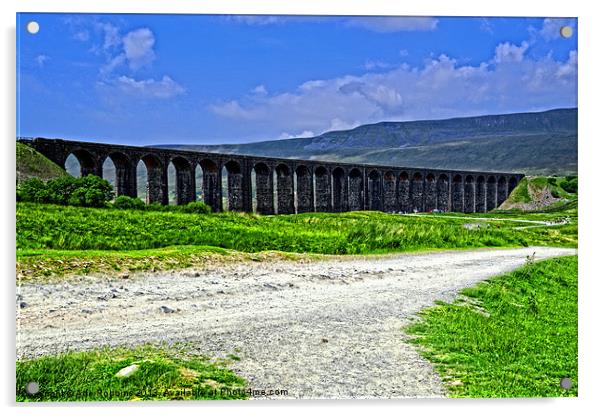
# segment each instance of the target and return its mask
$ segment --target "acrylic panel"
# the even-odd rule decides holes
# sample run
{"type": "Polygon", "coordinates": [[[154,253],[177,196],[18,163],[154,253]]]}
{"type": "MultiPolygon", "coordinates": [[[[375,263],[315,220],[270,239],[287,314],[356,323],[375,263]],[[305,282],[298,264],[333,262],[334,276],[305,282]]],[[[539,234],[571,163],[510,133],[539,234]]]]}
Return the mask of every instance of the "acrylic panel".
{"type": "Polygon", "coordinates": [[[19,13],[17,17],[16,392],[17,401],[54,401],[361,398],[554,397],[577,396],[577,56],[578,18],[500,17],[207,15],[19,13]]]}

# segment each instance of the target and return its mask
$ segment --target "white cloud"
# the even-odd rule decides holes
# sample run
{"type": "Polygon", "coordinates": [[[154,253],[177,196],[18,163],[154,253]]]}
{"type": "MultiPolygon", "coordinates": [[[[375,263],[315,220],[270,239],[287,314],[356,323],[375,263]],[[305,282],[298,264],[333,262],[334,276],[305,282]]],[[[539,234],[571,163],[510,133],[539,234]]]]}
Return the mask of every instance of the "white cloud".
{"type": "Polygon", "coordinates": [[[309,80],[311,81],[307,81],[300,85],[299,89],[303,91],[309,91],[318,88],[323,87],[326,83],[326,81],[322,80],[309,80]]]}
{"type": "Polygon", "coordinates": [[[427,31],[436,30],[438,23],[438,19],[431,17],[408,17],[378,16],[372,16],[368,17],[356,17],[347,19],[346,23],[348,26],[361,27],[372,31],[384,33],[407,31],[427,31]]]}
{"type": "Polygon", "coordinates": [[[438,23],[438,19],[431,17],[407,16],[379,16],[345,17],[311,16],[261,15],[246,15],[241,16],[225,16],[226,20],[240,23],[244,23],[248,25],[257,25],[261,26],[266,25],[282,24],[290,22],[301,23],[320,23],[331,24],[335,22],[341,23],[348,27],[354,27],[361,28],[381,33],[386,33],[408,31],[425,31],[436,30],[438,23]]]}
{"type": "Polygon", "coordinates": [[[576,76],[577,72],[577,52],[577,50],[570,51],[569,58],[567,62],[559,67],[556,72],[556,77],[560,79],[568,78],[570,82],[570,78],[576,76]]]}
{"type": "Polygon", "coordinates": [[[155,38],[153,32],[147,28],[142,28],[128,32],[124,37],[120,35],[118,28],[108,23],[96,25],[104,31],[104,42],[101,48],[97,46],[93,48],[93,52],[97,53],[102,52],[106,58],[106,63],[102,65],[99,72],[101,76],[106,77],[123,65],[127,65],[132,71],[136,71],[142,67],[150,65],[154,60],[156,56],[154,50],[155,38]]]}
{"type": "Polygon", "coordinates": [[[155,54],[153,49],[155,42],[155,38],[153,32],[147,28],[142,28],[130,32],[122,38],[125,56],[128,61],[130,68],[134,70],[151,63],[155,58],[155,54]]]}
{"type": "Polygon", "coordinates": [[[360,81],[351,81],[339,87],[339,91],[348,95],[356,95],[360,96],[382,108],[394,110],[396,108],[401,107],[403,100],[399,91],[395,88],[383,84],[373,83],[368,83],[360,81]]]}
{"type": "Polygon", "coordinates": [[[281,133],[278,137],[278,139],[302,138],[314,137],[315,135],[312,131],[306,130],[296,134],[290,134],[286,132],[281,133]]]}
{"type": "Polygon", "coordinates": [[[218,115],[228,118],[246,120],[257,120],[262,118],[261,109],[257,109],[255,110],[250,108],[248,109],[243,108],[236,100],[212,105],[209,107],[211,111],[218,115]]]}
{"type": "Polygon", "coordinates": [[[369,60],[365,62],[364,67],[367,70],[372,71],[370,70],[381,69],[387,69],[392,67],[395,65],[386,62],[380,61],[375,61],[369,60]]]}
{"type": "Polygon", "coordinates": [[[498,63],[511,62],[522,62],[525,53],[529,46],[527,42],[523,41],[520,46],[515,45],[508,42],[503,43],[498,45],[495,50],[495,56],[494,60],[498,63]]]}
{"type": "Polygon", "coordinates": [[[490,19],[486,18],[480,18],[480,22],[479,29],[484,32],[489,34],[493,34],[493,25],[490,19]]]}
{"type": "MultiPolygon", "coordinates": [[[[96,84],[105,99],[113,104],[125,95],[141,98],[156,99],[169,99],[185,93],[185,88],[179,84],[166,74],[157,78],[138,79],[133,75],[136,71],[144,66],[150,66],[156,57],[154,49],[156,41],[155,36],[151,29],[146,27],[139,28],[125,33],[113,23],[95,20],[91,23],[84,19],[69,18],[64,20],[72,32],[72,39],[86,43],[94,35],[90,52],[105,57],[105,62],[99,68],[98,79],[96,84]]],[[[37,57],[38,64],[42,66],[48,57],[37,57]]]]}
{"type": "Polygon", "coordinates": [[[335,118],[330,121],[330,125],[329,126],[325,131],[332,131],[347,130],[352,129],[362,124],[358,121],[352,121],[350,122],[344,121],[338,118],[335,118]]]}
{"type": "Polygon", "coordinates": [[[122,40],[119,33],[119,29],[111,23],[99,23],[95,27],[103,33],[103,42],[102,49],[106,51],[116,47],[120,45],[122,40]]]}
{"type": "Polygon", "coordinates": [[[141,97],[159,98],[162,99],[170,98],[185,93],[185,89],[181,86],[168,76],[164,76],[161,80],[148,79],[144,80],[136,80],[133,78],[125,76],[119,76],[115,82],[115,86],[120,90],[130,95],[141,97]]]}
{"type": "Polygon", "coordinates": [[[263,95],[267,94],[267,90],[265,86],[263,85],[258,85],[251,91],[254,93],[259,95],[263,95]]]}
{"type": "Polygon", "coordinates": [[[44,67],[45,63],[49,60],[50,60],[50,57],[46,55],[42,54],[38,55],[37,55],[35,59],[36,62],[39,67],[44,67]]]}
{"type": "Polygon", "coordinates": [[[549,56],[540,60],[535,60],[524,55],[528,46],[525,42],[519,46],[504,42],[496,48],[495,55],[489,60],[474,66],[460,64],[455,60],[445,55],[430,60],[422,67],[403,64],[383,72],[369,72],[359,76],[349,75],[331,79],[322,79],[307,81],[291,91],[277,94],[250,94],[237,99],[212,105],[209,109],[218,116],[240,122],[246,128],[251,125],[261,126],[265,133],[276,137],[284,131],[310,131],[318,135],[328,130],[353,128],[358,125],[386,120],[402,120],[431,119],[522,111],[533,111],[543,109],[576,105],[576,81],[577,51],[572,52],[566,61],[556,61],[549,56]]]}
{"type": "Polygon", "coordinates": [[[245,23],[249,25],[263,25],[278,24],[283,23],[291,17],[284,16],[262,15],[235,15],[233,16],[226,16],[226,19],[232,21],[241,23],[245,23]]]}
{"type": "Polygon", "coordinates": [[[118,67],[125,63],[126,58],[124,53],[115,56],[108,61],[105,65],[101,66],[100,71],[101,76],[106,76],[110,74],[118,67]]]}
{"type": "Polygon", "coordinates": [[[77,40],[81,42],[85,42],[89,40],[90,36],[90,34],[88,30],[82,30],[78,32],[77,32],[73,35],[73,39],[77,40]]]}

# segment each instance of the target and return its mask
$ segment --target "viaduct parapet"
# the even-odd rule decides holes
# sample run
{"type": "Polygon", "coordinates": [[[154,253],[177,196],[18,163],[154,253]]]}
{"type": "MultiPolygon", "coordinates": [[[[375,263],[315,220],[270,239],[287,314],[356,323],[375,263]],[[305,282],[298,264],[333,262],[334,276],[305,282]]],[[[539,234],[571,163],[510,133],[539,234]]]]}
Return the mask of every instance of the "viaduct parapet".
{"type": "Polygon", "coordinates": [[[426,212],[434,210],[460,212],[485,212],[500,206],[524,175],[511,173],[450,170],[358,164],[187,151],[161,148],[141,147],[41,138],[19,140],[32,147],[63,168],[68,157],[73,154],[79,162],[82,175],[92,174],[103,177],[103,163],[109,158],[115,166],[115,190],[117,195],[138,196],[137,169],[141,161],[146,168],[146,202],[167,204],[169,200],[168,189],[168,168],[171,162],[175,168],[176,204],[183,204],[196,200],[198,193],[202,194],[203,200],[215,211],[231,210],[267,214],[285,214],[309,212],[338,212],[362,210],[376,210],[388,212],[426,212]],[[198,192],[195,173],[198,166],[202,171],[202,192],[198,192]]]}

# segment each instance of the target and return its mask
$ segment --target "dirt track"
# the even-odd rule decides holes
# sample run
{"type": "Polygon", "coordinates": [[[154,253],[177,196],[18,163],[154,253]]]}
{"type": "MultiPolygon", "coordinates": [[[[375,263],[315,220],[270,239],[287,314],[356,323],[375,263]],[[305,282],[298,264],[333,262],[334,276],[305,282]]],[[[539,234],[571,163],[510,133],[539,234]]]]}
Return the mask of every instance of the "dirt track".
{"type": "Polygon", "coordinates": [[[435,397],[444,395],[442,384],[430,365],[420,357],[413,347],[405,343],[401,328],[421,309],[432,305],[435,300],[452,300],[459,289],[525,264],[526,256],[536,252],[536,259],[575,254],[577,250],[554,248],[526,248],[520,249],[461,251],[359,258],[302,264],[287,262],[242,264],[218,270],[194,271],[141,275],[125,280],[84,277],[60,284],[28,284],[17,288],[17,357],[35,356],[104,345],[130,345],[148,342],[189,342],[201,353],[217,357],[233,354],[241,358],[232,367],[250,381],[252,387],[258,389],[287,389],[290,397],[435,397]]]}

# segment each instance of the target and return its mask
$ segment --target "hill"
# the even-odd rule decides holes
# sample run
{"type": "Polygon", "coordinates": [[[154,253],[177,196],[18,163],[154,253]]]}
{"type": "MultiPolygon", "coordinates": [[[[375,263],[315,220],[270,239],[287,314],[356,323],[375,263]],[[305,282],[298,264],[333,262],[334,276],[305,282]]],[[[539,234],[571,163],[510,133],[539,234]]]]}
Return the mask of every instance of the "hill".
{"type": "Polygon", "coordinates": [[[17,142],[16,145],[16,173],[17,183],[32,178],[38,178],[44,181],[62,176],[67,174],[66,171],[32,148],[24,144],[17,142]]]}
{"type": "Polygon", "coordinates": [[[498,210],[542,211],[551,211],[576,208],[578,197],[578,179],[576,176],[556,177],[527,176],[522,179],[504,202],[498,210]]]}
{"type": "Polygon", "coordinates": [[[554,174],[561,175],[577,173],[577,109],[556,109],[543,112],[480,116],[439,120],[399,122],[383,122],[360,126],[350,130],[328,132],[316,137],[275,140],[233,145],[185,145],[169,144],[162,147],[214,152],[293,158],[369,163],[418,167],[481,170],[515,171],[529,174],[548,175],[554,174]]]}

